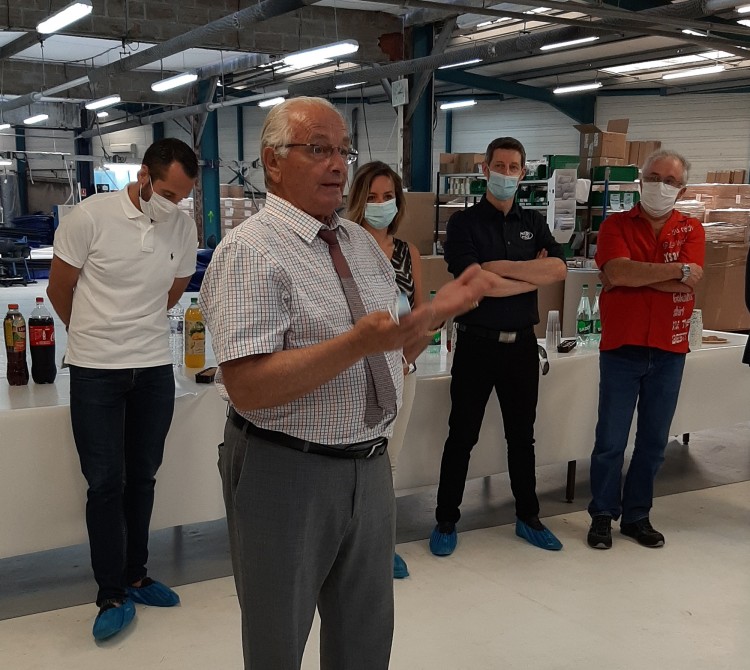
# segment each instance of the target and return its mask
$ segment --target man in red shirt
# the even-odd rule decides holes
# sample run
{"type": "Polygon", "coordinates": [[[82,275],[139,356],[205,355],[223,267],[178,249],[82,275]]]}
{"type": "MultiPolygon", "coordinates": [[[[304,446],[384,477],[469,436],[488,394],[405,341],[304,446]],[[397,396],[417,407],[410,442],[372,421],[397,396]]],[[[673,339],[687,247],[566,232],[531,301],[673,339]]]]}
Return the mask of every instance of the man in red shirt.
{"type": "Polygon", "coordinates": [[[608,549],[612,546],[611,521],[621,518],[620,532],[647,547],[663,547],[665,537],[651,526],[649,519],[655,475],[662,463],[679,392],[688,344],[689,325],[694,303],[694,288],[703,275],[705,236],[702,224],[674,209],[675,200],[684,192],[690,164],[679,154],[663,150],[649,155],[642,169],[641,202],[628,212],[613,214],[603,222],[598,235],[596,261],[601,272],[605,290],[600,297],[602,328],[598,419],[590,473],[592,500],[588,508],[592,521],[587,540],[591,548],[608,549]],[[623,488],[621,482],[624,456],[636,403],[638,408],[637,429],[633,454],[623,488]]]}

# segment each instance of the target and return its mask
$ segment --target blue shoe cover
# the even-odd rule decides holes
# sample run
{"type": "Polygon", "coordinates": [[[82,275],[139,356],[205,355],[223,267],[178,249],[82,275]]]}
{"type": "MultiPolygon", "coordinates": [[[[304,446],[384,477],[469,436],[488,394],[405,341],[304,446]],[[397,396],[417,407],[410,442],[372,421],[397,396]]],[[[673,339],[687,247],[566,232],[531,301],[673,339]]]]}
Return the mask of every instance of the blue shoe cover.
{"type": "Polygon", "coordinates": [[[135,607],[133,603],[130,599],[125,599],[120,606],[115,606],[100,612],[96,618],[93,627],[93,636],[98,641],[107,639],[118,633],[130,624],[134,618],[135,614],[135,607]]]}
{"type": "Polygon", "coordinates": [[[430,535],[429,545],[431,553],[436,556],[448,556],[452,554],[457,545],[457,532],[454,527],[453,532],[447,533],[441,533],[437,524],[430,535]]]}
{"type": "Polygon", "coordinates": [[[550,530],[545,527],[541,530],[536,530],[521,520],[517,518],[515,529],[516,535],[524,539],[533,545],[542,549],[553,551],[558,551],[562,549],[563,545],[550,530]]]}
{"type": "Polygon", "coordinates": [[[393,573],[393,579],[403,579],[409,576],[407,565],[401,556],[394,552],[393,573]]]}
{"type": "Polygon", "coordinates": [[[159,607],[171,607],[180,603],[180,599],[177,593],[165,585],[147,577],[143,579],[142,587],[128,587],[127,590],[128,595],[134,602],[145,605],[159,607]]]}

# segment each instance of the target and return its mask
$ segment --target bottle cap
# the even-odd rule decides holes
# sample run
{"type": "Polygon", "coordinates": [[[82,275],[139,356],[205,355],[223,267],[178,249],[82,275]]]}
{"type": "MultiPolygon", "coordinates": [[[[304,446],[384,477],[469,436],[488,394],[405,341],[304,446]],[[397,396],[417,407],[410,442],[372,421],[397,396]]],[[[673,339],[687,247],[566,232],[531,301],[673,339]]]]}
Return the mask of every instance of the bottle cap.
{"type": "Polygon", "coordinates": [[[8,309],[11,310],[18,310],[18,304],[8,304],[8,309]]]}
{"type": "Polygon", "coordinates": [[[37,297],[36,299],[36,303],[42,303],[44,302],[44,298],[40,297],[37,297]]]}

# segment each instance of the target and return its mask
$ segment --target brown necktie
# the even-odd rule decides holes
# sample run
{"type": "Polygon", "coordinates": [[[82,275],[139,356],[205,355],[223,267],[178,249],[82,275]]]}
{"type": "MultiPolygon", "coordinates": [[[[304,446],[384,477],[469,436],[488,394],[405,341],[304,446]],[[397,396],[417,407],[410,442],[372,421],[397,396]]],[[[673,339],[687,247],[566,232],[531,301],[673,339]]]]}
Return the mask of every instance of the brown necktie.
{"type": "MultiPolygon", "coordinates": [[[[367,356],[365,365],[367,384],[365,419],[365,424],[370,428],[381,421],[385,412],[395,413],[397,400],[395,389],[384,353],[379,353],[367,356]]],[[[330,255],[342,286],[351,314],[354,323],[366,315],[359,291],[353,277],[349,266],[338,242],[335,230],[323,228],[317,233],[328,245],[330,255]]]]}

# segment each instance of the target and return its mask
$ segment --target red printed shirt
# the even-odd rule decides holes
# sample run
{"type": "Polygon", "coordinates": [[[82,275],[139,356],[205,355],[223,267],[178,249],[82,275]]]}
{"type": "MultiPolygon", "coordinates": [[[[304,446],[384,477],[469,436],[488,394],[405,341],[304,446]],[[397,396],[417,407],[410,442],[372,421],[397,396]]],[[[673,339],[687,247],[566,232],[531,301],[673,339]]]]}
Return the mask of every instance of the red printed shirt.
{"type": "MultiPolygon", "coordinates": [[[[646,346],[679,353],[687,353],[689,325],[694,305],[694,295],[690,293],[670,293],[647,287],[616,287],[600,295],[600,310],[602,325],[601,350],[611,350],[626,345],[646,346]]],[[[613,214],[602,223],[597,240],[596,264],[603,269],[611,259],[627,258],[633,261],[655,263],[695,263],[703,266],[705,253],[705,235],[702,223],[674,210],[657,237],[649,221],[642,217],[639,204],[627,212],[613,214]]]]}

